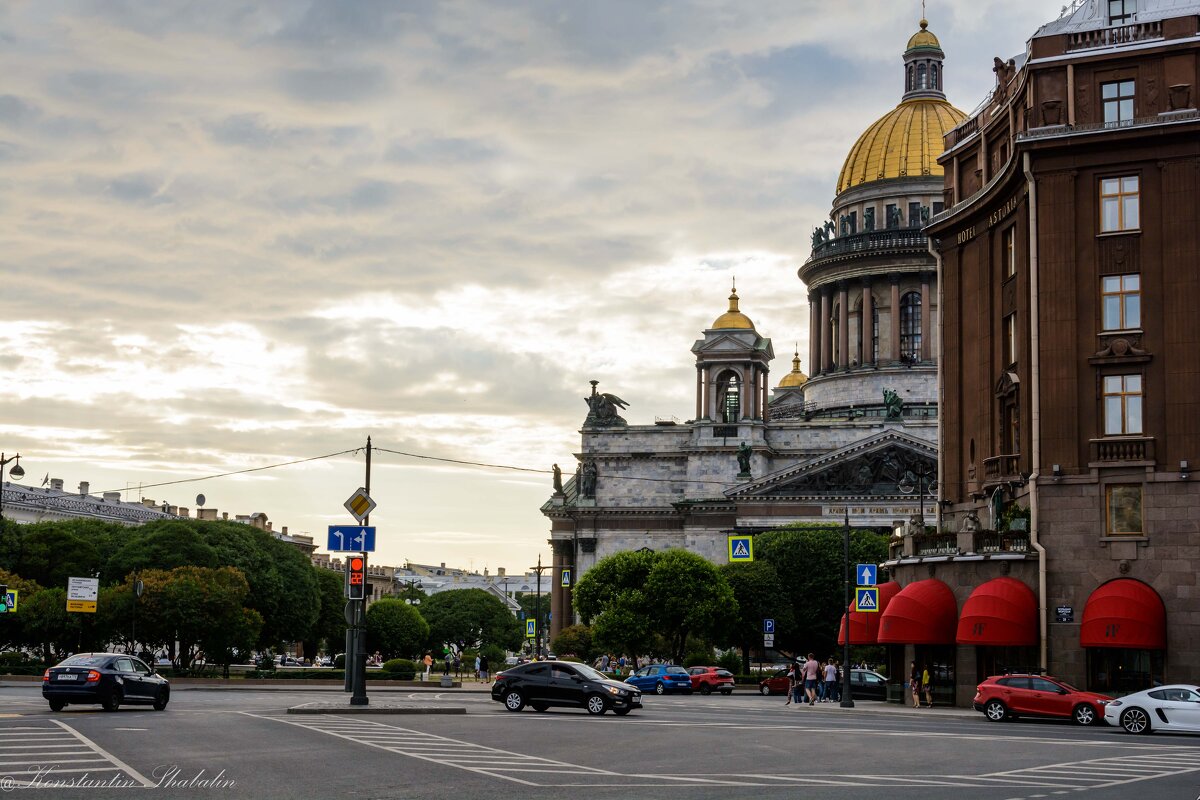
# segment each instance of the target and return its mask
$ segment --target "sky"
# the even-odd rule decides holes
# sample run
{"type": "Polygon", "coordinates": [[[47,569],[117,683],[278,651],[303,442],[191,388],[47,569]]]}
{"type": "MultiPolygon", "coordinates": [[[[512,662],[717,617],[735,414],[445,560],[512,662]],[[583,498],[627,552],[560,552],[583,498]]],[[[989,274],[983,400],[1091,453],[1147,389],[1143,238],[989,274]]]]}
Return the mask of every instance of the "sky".
{"type": "MultiPolygon", "coordinates": [[[[735,278],[742,309],[774,344],[773,385],[787,373],[797,345],[807,373],[807,292],[796,276],[810,249],[810,232],[829,214],[839,168],[859,134],[901,99],[901,54],[921,15],[920,2],[781,0],[561,0],[255,0],[190,2],[6,0],[0,10],[0,450],[20,453],[27,486],[52,478],[195,509],[196,494],[231,516],[263,511],[275,527],[324,539],[327,525],[354,522],[342,504],[364,481],[367,437],[376,449],[370,477],[379,542],[373,563],[418,562],[517,572],[548,556],[549,523],[538,510],[551,494],[551,463],[573,473],[591,380],[628,402],[630,424],[693,416],[694,342],[724,310],[735,278]],[[313,458],[301,464],[167,486],[155,485],[313,458]],[[453,464],[438,458],[523,468],[516,470],[453,464]]],[[[946,87],[950,102],[970,113],[994,84],[992,57],[1017,55],[1038,26],[1058,16],[1060,3],[1029,0],[931,0],[926,14],[946,53],[946,87]]]]}

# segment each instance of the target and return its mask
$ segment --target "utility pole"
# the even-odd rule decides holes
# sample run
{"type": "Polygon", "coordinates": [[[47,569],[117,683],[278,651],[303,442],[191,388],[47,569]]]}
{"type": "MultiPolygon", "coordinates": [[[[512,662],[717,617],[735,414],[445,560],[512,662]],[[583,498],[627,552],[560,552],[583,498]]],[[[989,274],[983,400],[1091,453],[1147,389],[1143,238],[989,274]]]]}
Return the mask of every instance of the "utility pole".
{"type": "Polygon", "coordinates": [[[845,611],[845,636],[843,652],[843,669],[842,696],[839,707],[846,708],[855,708],[852,696],[850,653],[851,641],[851,577],[852,569],[850,559],[850,534],[849,509],[847,505],[845,512],[843,531],[844,535],[844,589],[845,611]]]}
{"type": "MultiPolygon", "coordinates": [[[[367,654],[366,649],[365,613],[367,602],[365,573],[363,591],[361,600],[350,601],[356,605],[354,616],[356,624],[354,628],[355,650],[355,670],[350,702],[351,706],[368,705],[369,701],[366,692],[365,675],[367,654]]],[[[364,488],[368,496],[370,495],[372,438],[368,436],[366,445],[365,476],[364,488]]],[[[369,525],[369,511],[362,521],[363,526],[369,525]]],[[[362,556],[364,565],[363,569],[366,573],[366,552],[362,556]]]]}
{"type": "Polygon", "coordinates": [[[535,572],[537,577],[537,587],[535,601],[535,657],[540,660],[542,651],[541,647],[542,625],[540,615],[540,610],[541,580],[542,572],[553,567],[542,565],[542,559],[539,553],[537,566],[529,568],[535,572]]]}

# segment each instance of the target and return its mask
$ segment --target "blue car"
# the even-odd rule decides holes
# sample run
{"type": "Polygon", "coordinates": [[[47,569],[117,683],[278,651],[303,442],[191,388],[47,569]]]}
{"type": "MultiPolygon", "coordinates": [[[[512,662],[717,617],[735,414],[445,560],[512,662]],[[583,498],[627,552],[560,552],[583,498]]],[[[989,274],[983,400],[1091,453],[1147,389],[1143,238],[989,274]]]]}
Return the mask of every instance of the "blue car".
{"type": "Polygon", "coordinates": [[[693,689],[689,673],[684,667],[673,665],[650,665],[641,668],[625,679],[625,683],[635,686],[645,692],[652,691],[660,695],[670,692],[680,692],[692,695],[693,689]]]}

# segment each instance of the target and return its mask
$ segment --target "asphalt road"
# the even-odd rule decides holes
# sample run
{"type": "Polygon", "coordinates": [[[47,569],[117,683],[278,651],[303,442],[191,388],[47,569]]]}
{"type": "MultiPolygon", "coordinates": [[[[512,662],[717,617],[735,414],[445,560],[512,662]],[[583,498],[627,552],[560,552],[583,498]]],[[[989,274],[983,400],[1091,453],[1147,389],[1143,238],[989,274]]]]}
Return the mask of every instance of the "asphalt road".
{"type": "Polygon", "coordinates": [[[34,687],[0,688],[0,791],[18,795],[36,783],[56,798],[95,797],[98,785],[143,788],[161,797],[351,798],[623,798],[882,798],[1010,800],[1078,795],[1093,798],[1197,800],[1200,795],[1200,738],[1162,735],[1134,737],[1106,727],[1078,728],[1068,724],[1024,721],[996,724],[961,710],[911,712],[861,700],[856,708],[783,706],[783,699],[748,694],[645,698],[646,707],[624,718],[567,710],[508,712],[482,692],[375,693],[372,704],[465,706],[466,715],[287,715],[286,708],[310,702],[344,702],[346,695],[328,692],[176,689],[165,713],[128,705],[113,715],[88,706],[51,714],[34,687]]]}

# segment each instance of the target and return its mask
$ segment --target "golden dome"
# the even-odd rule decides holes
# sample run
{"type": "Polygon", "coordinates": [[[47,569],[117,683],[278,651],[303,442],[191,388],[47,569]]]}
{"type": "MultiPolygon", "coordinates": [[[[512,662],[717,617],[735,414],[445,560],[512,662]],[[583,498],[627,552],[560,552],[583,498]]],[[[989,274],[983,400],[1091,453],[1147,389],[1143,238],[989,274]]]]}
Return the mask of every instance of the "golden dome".
{"type": "Polygon", "coordinates": [[[744,329],[753,330],[754,326],[751,320],[738,310],[738,298],[735,287],[729,297],[729,308],[727,312],[718,317],[710,329],[744,329]]]}
{"type": "Polygon", "coordinates": [[[838,194],[858,185],[880,180],[910,177],[940,177],[944,172],[935,159],[943,152],[943,135],[967,118],[965,114],[941,98],[923,97],[905,101],[868,128],[853,146],[840,173],[837,186],[838,194]]]}
{"type": "Polygon", "coordinates": [[[793,360],[793,370],[781,380],[778,388],[799,387],[807,383],[809,379],[800,369],[800,359],[797,351],[793,360]]]}
{"type": "Polygon", "coordinates": [[[924,19],[920,19],[920,26],[921,30],[914,34],[908,42],[906,50],[911,50],[917,48],[932,48],[940,50],[940,43],[935,35],[927,30],[928,26],[928,21],[924,19]]]}

